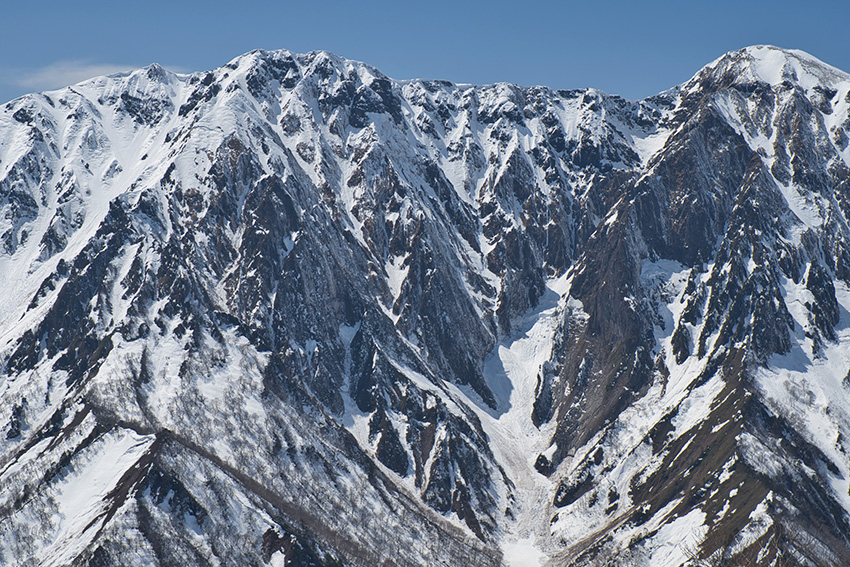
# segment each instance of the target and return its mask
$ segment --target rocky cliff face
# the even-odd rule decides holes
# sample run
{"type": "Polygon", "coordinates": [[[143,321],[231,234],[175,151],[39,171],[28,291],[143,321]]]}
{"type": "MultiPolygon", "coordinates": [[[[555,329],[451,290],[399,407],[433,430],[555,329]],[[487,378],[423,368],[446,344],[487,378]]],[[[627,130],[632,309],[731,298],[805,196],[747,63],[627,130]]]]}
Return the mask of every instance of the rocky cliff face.
{"type": "Polygon", "coordinates": [[[9,102],[0,112],[0,401],[0,562],[11,565],[544,565],[837,565],[849,562],[850,308],[850,77],[800,52],[758,47],[727,54],[675,89],[637,103],[599,92],[390,80],[374,68],[325,53],[251,52],[207,74],[175,75],[155,66],[9,102]]]}

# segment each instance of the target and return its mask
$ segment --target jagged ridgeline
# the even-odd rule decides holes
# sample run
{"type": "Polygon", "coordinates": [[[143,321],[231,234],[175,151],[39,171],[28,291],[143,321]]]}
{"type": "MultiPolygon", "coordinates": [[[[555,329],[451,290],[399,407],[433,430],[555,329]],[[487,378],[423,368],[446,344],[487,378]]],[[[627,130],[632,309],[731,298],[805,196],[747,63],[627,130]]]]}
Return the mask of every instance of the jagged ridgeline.
{"type": "Polygon", "coordinates": [[[389,79],[373,67],[325,53],[251,52],[211,72],[177,76],[156,65],[8,102],[0,115],[0,564],[60,566],[494,566],[833,566],[850,564],[850,151],[850,76],[801,52],[757,46],[722,56],[681,86],[639,102],[595,91],[389,79]]]}

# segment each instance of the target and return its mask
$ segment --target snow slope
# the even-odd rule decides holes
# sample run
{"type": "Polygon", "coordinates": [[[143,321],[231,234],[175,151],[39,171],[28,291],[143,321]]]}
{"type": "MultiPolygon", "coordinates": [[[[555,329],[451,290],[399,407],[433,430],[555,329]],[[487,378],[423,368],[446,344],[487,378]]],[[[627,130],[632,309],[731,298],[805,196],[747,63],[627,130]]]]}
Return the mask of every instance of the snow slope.
{"type": "Polygon", "coordinates": [[[835,565],[850,558],[846,398],[850,261],[850,76],[801,52],[760,45],[724,55],[680,86],[640,102],[589,89],[572,91],[386,78],[378,69],[328,53],[250,52],[213,71],[177,76],[156,65],[14,100],[0,109],[0,378],[0,563],[12,565],[280,565],[695,565],[716,559],[756,565],[835,565]]]}

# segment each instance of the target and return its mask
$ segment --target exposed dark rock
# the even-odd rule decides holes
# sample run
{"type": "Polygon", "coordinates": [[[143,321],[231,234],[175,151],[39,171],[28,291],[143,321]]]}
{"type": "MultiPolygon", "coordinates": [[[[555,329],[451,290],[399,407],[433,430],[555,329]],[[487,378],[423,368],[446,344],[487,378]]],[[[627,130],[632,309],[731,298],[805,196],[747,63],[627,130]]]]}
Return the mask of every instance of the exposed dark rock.
{"type": "Polygon", "coordinates": [[[59,562],[82,565],[262,565],[500,565],[500,548],[520,518],[545,518],[534,530],[553,565],[641,564],[661,546],[685,545],[671,525],[696,511],[705,522],[704,538],[687,542],[693,558],[775,567],[792,554],[798,564],[847,565],[850,543],[846,498],[833,490],[850,471],[844,376],[811,375],[838,364],[846,284],[850,279],[850,169],[845,162],[849,122],[838,116],[847,77],[797,53],[770,51],[770,61],[785,61],[768,78],[753,61],[772,48],[751,48],[724,56],[680,87],[637,103],[589,89],[565,92],[500,84],[476,88],[442,81],[394,81],[367,66],[326,53],[252,52],[215,71],[178,77],[157,66],[45,97],[25,97],[0,109],[21,153],[6,156],[0,185],[4,278],[15,304],[2,306],[0,345],[5,433],[0,459],[0,564],[29,565],[50,549],[59,562]],[[67,518],[57,498],[87,475],[101,484],[79,518],[67,518]],[[133,138],[164,141],[137,151],[104,134],[106,116],[133,138]],[[832,432],[826,442],[808,424],[813,410],[832,432]],[[231,125],[213,120],[220,112],[240,117],[231,125]]]}

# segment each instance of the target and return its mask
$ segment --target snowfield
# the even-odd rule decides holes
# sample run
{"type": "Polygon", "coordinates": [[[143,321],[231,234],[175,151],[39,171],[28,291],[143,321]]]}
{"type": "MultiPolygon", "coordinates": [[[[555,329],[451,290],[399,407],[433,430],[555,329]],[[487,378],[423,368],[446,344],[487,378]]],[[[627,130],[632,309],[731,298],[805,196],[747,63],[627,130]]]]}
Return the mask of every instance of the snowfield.
{"type": "Polygon", "coordinates": [[[850,564],[850,203],[850,76],[801,52],[757,46],[724,55],[681,85],[640,102],[597,91],[390,79],[373,67],[324,52],[253,51],[207,73],[173,74],[156,65],[10,101],[0,113],[0,565],[317,565],[611,566],[684,567],[713,564],[832,566],[850,564]]]}

